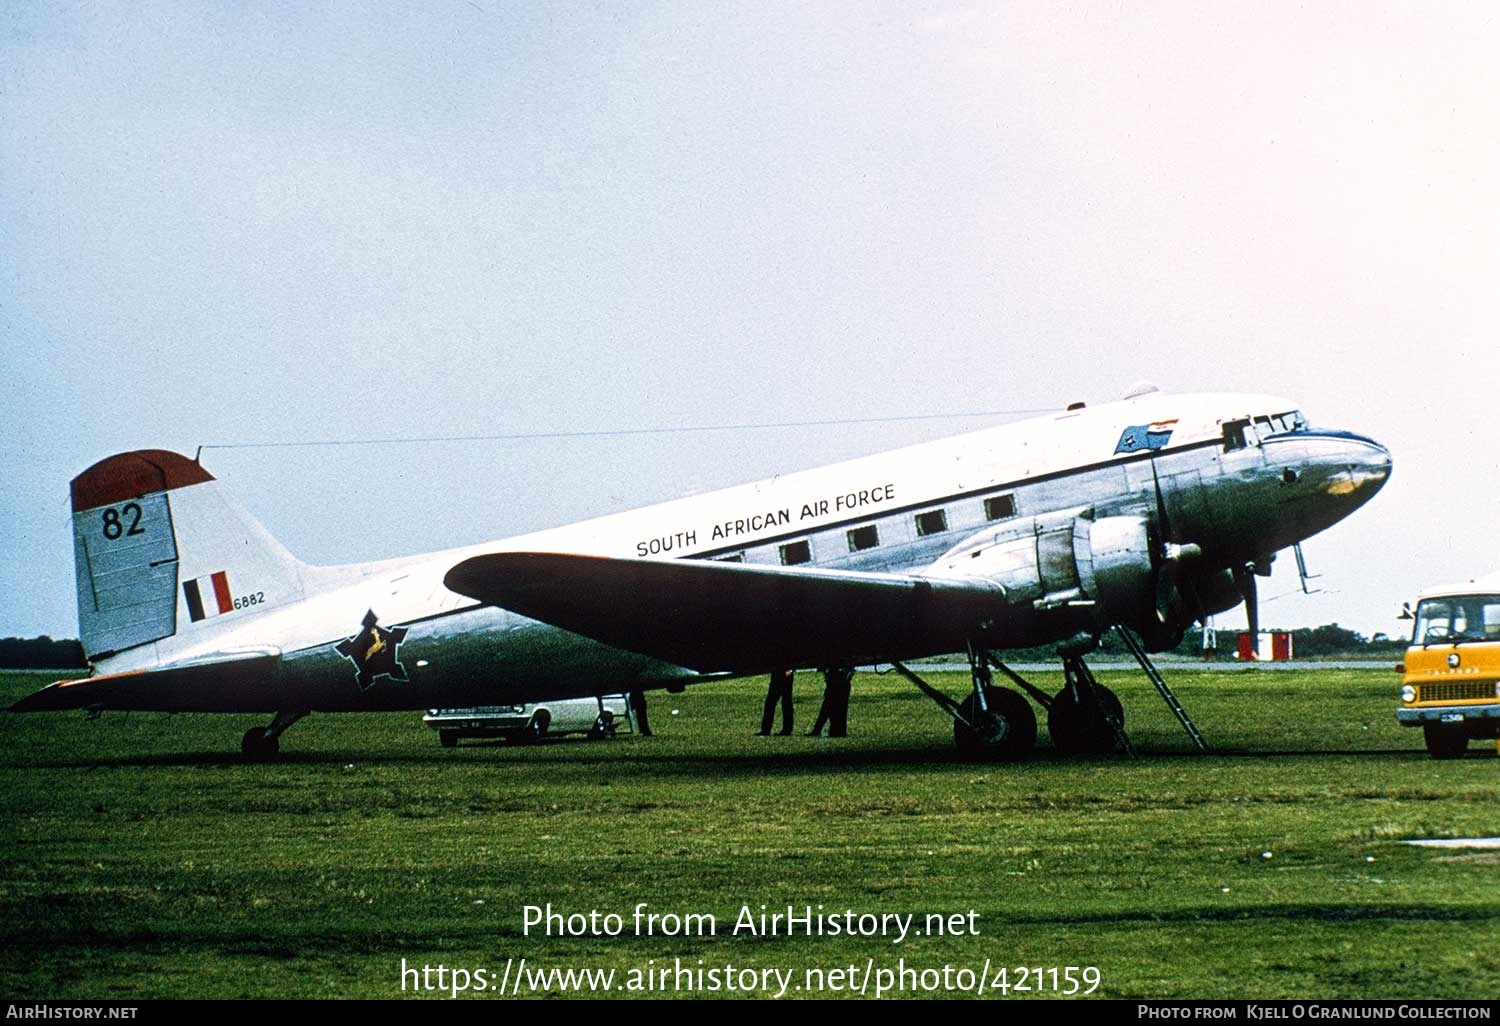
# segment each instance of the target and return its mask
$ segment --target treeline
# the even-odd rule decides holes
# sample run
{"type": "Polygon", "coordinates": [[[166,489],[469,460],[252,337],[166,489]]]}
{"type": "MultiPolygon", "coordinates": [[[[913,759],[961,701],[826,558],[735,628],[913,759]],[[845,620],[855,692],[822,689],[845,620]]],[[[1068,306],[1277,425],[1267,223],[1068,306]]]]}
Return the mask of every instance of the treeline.
{"type": "Polygon", "coordinates": [[[13,637],[0,639],[0,668],[11,669],[61,669],[86,668],[87,664],[81,644],[78,640],[55,640],[47,635],[28,639],[13,637]]]}
{"type": "MultiPolygon", "coordinates": [[[[1375,658],[1402,654],[1409,643],[1405,638],[1392,638],[1380,632],[1368,637],[1334,623],[1312,628],[1302,628],[1291,631],[1294,657],[1298,659],[1329,658],[1375,658]]],[[[47,636],[28,639],[13,637],[0,639],[0,669],[54,669],[85,668],[87,664],[81,644],[76,640],[55,640],[47,636]]],[[[1050,661],[1056,657],[1055,646],[1040,646],[1034,648],[1006,650],[1005,657],[1008,661],[1050,661]]],[[[1236,651],[1238,631],[1219,631],[1213,659],[1233,659],[1236,651]]],[[[1201,631],[1191,629],[1171,655],[1199,657],[1203,652],[1201,631]]],[[[1125,657],[1128,653],[1113,632],[1101,637],[1098,654],[1125,657]]]]}
{"type": "Polygon", "coordinates": [[[1334,623],[1314,628],[1299,629],[1291,631],[1294,657],[1301,658],[1346,656],[1351,657],[1401,655],[1410,644],[1406,637],[1392,638],[1380,631],[1368,638],[1363,635],[1334,623]]]}
{"type": "MultiPolygon", "coordinates": [[[[1312,628],[1300,628],[1291,630],[1294,659],[1367,658],[1373,659],[1402,655],[1409,643],[1405,637],[1392,638],[1380,631],[1369,637],[1335,623],[1312,628]]],[[[1219,660],[1234,660],[1240,631],[1226,629],[1217,632],[1212,658],[1219,660]]],[[[1055,646],[1006,650],[1004,659],[1014,662],[1050,661],[1056,658],[1055,646]]],[[[1165,654],[1194,658],[1204,656],[1202,632],[1198,629],[1189,629],[1178,647],[1165,654]]],[[[1128,652],[1113,631],[1102,636],[1096,655],[1129,658],[1128,652]]]]}

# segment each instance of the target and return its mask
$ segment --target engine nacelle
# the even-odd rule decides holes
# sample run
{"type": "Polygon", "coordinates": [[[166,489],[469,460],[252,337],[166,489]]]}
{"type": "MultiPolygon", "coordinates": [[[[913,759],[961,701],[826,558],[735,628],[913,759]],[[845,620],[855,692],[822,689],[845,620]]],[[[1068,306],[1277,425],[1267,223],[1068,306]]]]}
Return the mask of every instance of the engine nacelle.
{"type": "MultiPolygon", "coordinates": [[[[1157,575],[1160,569],[1146,519],[1139,517],[1113,516],[1094,520],[1088,531],[1088,558],[1091,564],[1094,583],[1093,593],[1101,605],[1105,624],[1123,624],[1137,629],[1156,617],[1157,575]]],[[[1084,562],[1080,553],[1080,568],[1084,562]]]]}
{"type": "Polygon", "coordinates": [[[1144,517],[1116,516],[1094,519],[1089,508],[1082,507],[1037,517],[1019,519],[982,530],[952,548],[923,573],[931,577],[981,577],[999,584],[1012,611],[1032,614],[1043,635],[1063,637],[1082,629],[1098,632],[1115,623],[1140,629],[1155,620],[1155,597],[1158,566],[1147,523],[1144,517]]]}

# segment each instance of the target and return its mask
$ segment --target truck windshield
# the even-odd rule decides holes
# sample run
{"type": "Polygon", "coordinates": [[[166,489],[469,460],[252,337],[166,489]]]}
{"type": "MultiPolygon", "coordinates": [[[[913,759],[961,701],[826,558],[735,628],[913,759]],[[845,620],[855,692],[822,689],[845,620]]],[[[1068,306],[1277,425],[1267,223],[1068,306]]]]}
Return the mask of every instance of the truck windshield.
{"type": "Polygon", "coordinates": [[[1424,600],[1418,604],[1412,644],[1417,645],[1457,643],[1467,641],[1500,640],[1500,595],[1483,594],[1466,596],[1454,596],[1424,600]]]}

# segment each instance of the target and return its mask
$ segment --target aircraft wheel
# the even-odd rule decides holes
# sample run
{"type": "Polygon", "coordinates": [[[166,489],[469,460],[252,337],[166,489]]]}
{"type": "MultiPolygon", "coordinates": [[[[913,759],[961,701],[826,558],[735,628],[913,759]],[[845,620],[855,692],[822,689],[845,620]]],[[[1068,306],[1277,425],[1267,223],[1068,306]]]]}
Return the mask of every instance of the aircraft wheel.
{"type": "Polygon", "coordinates": [[[445,748],[453,748],[457,747],[459,740],[457,732],[452,730],[442,730],[438,732],[441,746],[445,748]]]}
{"type": "Polygon", "coordinates": [[[252,760],[263,760],[274,758],[279,752],[279,737],[266,735],[265,728],[255,727],[247,731],[242,737],[241,747],[243,755],[252,760]]]}
{"type": "Polygon", "coordinates": [[[1449,759],[1462,757],[1466,751],[1469,739],[1463,728],[1439,723],[1423,723],[1423,729],[1425,744],[1430,755],[1436,759],[1449,759]]]}
{"type": "Polygon", "coordinates": [[[977,726],[977,730],[955,719],[954,738],[960,753],[967,757],[1001,761],[1012,761],[1025,758],[1035,747],[1037,728],[1035,715],[1026,699],[1016,691],[1004,688],[988,687],[985,692],[988,714],[976,717],[975,696],[971,693],[960,705],[963,715],[977,726]]]}
{"type": "Polygon", "coordinates": [[[1095,685],[1095,702],[1078,702],[1069,688],[1063,688],[1054,698],[1048,713],[1048,731],[1057,749],[1066,754],[1105,753],[1114,749],[1117,740],[1105,714],[1112,714],[1122,725],[1124,721],[1123,708],[1117,696],[1109,689],[1101,685],[1095,685]]]}
{"type": "Polygon", "coordinates": [[[612,711],[606,710],[599,715],[590,731],[590,737],[596,739],[604,739],[613,737],[616,733],[616,726],[612,711]]]}

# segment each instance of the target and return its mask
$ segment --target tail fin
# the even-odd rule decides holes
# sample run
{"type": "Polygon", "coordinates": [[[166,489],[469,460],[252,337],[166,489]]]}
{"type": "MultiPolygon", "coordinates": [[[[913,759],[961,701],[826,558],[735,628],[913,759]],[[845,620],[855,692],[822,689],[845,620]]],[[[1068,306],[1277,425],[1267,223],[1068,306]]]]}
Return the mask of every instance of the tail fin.
{"type": "Polygon", "coordinates": [[[142,450],[109,457],[80,474],[71,484],[76,575],[81,641],[91,660],[176,635],[196,633],[230,623],[218,619],[228,614],[244,615],[301,597],[300,563],[228,496],[201,465],[169,450],[142,450]]]}

